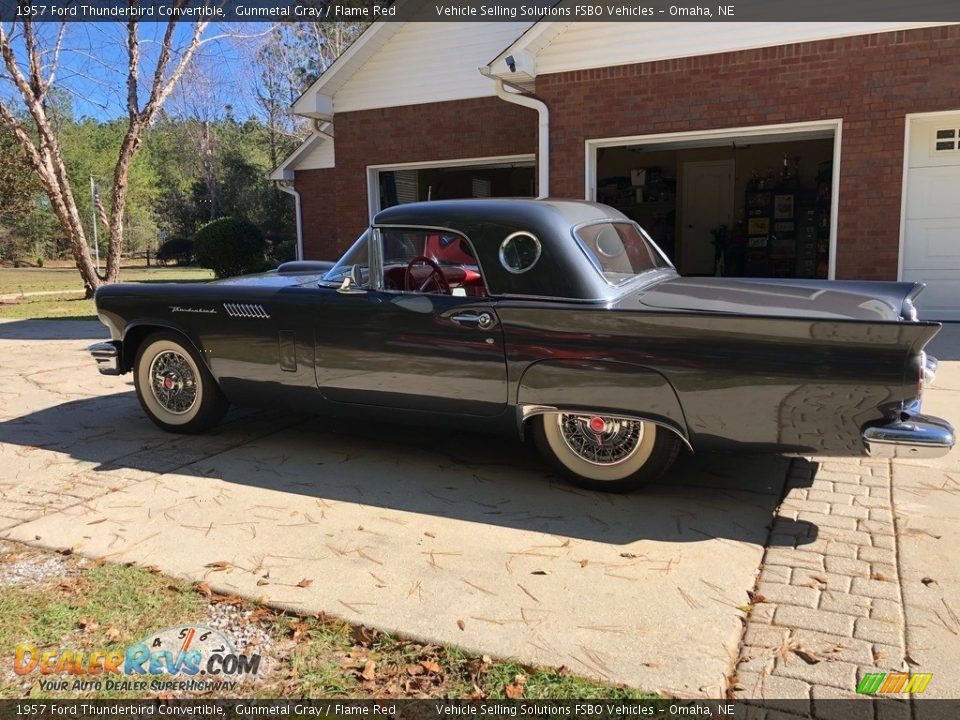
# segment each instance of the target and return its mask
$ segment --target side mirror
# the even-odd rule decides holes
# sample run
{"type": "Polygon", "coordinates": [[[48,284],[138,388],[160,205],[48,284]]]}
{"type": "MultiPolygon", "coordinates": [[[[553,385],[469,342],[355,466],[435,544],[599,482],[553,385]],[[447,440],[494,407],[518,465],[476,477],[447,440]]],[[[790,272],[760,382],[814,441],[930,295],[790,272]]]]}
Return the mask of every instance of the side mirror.
{"type": "Polygon", "coordinates": [[[354,264],[350,269],[349,274],[345,277],[337,291],[342,294],[363,294],[368,291],[361,286],[361,270],[359,264],[354,264]]]}

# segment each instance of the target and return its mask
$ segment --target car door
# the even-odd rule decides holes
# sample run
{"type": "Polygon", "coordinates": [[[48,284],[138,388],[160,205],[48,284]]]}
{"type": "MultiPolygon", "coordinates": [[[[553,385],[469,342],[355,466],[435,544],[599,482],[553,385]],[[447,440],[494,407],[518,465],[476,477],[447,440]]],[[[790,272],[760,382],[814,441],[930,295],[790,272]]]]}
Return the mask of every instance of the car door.
{"type": "Polygon", "coordinates": [[[469,263],[475,255],[464,237],[427,229],[383,228],[370,234],[369,273],[358,268],[357,277],[369,277],[366,287],[348,286],[322,305],[315,320],[316,366],[317,384],[326,399],[336,402],[426,411],[489,416],[501,413],[507,405],[507,377],[503,334],[494,301],[486,295],[479,267],[469,263]],[[435,287],[428,282],[435,266],[449,280],[450,288],[435,287]],[[421,263],[408,270],[412,259],[427,257],[434,265],[421,263]]]}

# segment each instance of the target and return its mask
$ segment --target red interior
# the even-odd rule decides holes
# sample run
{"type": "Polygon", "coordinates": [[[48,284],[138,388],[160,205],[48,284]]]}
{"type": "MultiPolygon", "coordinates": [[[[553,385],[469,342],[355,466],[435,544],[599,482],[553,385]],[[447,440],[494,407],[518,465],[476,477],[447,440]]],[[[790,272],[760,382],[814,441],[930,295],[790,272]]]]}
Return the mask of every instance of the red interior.
{"type": "MultiPolygon", "coordinates": [[[[467,296],[480,297],[487,295],[481,274],[472,268],[477,266],[477,261],[472,254],[469,247],[456,238],[451,242],[444,243],[440,234],[427,236],[424,255],[433,259],[440,265],[445,279],[451,288],[463,288],[467,296]]],[[[385,288],[392,290],[405,290],[404,281],[407,268],[403,266],[393,266],[385,269],[384,276],[385,288]]],[[[419,264],[412,268],[413,279],[418,285],[427,279],[434,271],[429,265],[419,264]]]]}

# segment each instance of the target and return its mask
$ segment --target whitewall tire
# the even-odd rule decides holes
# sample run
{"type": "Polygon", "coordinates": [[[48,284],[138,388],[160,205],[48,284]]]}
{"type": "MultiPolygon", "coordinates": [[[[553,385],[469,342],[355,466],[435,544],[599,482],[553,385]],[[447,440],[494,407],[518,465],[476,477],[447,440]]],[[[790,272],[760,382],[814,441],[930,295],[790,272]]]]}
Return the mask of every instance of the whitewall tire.
{"type": "Polygon", "coordinates": [[[670,467],[679,451],[680,441],[673,432],[647,421],[594,414],[562,413],[545,413],[532,419],[534,440],[541,454],[572,483],[590,489],[611,492],[627,492],[657,479],[670,467]]]}
{"type": "Polygon", "coordinates": [[[146,338],[138,349],[134,366],[135,386],[140,404],[150,419],[164,430],[180,433],[199,433],[216,424],[230,406],[213,378],[182,337],[172,333],[157,333],[146,338]]]}

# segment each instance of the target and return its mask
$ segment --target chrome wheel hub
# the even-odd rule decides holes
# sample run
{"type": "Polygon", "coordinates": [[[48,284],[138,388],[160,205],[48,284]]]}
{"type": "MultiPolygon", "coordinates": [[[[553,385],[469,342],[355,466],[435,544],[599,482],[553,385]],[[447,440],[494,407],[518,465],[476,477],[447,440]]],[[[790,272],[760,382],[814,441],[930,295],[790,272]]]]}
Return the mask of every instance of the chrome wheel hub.
{"type": "Polygon", "coordinates": [[[561,436],[569,449],[579,458],[594,465],[607,466],[619,464],[634,455],[640,446],[644,431],[643,421],[595,415],[562,414],[556,416],[561,436]]]}
{"type": "Polygon", "coordinates": [[[181,415],[189,412],[197,401],[197,380],[192,366],[182,354],[171,350],[165,350],[157,355],[150,364],[151,389],[153,396],[163,409],[173,414],[181,415]]]}

